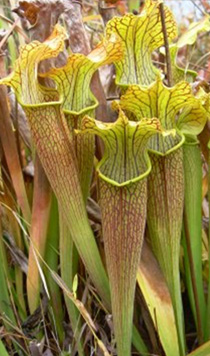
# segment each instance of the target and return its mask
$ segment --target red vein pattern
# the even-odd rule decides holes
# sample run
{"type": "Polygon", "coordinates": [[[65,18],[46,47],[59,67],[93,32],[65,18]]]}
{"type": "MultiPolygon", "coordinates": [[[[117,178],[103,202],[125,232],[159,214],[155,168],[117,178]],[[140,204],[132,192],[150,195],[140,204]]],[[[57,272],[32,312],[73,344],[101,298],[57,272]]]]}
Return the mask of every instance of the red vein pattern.
{"type": "Polygon", "coordinates": [[[74,129],[81,129],[81,121],[85,114],[94,115],[94,109],[97,107],[98,103],[90,89],[90,82],[95,71],[101,66],[118,60],[122,57],[123,51],[123,45],[121,39],[115,35],[111,35],[110,37],[104,38],[88,56],[81,54],[74,54],[70,55],[65,66],[58,68],[54,68],[42,76],[51,78],[55,81],[59,94],[63,101],[62,104],[63,110],[66,116],[69,128],[74,138],[79,171],[80,180],[85,202],[88,197],[92,174],[95,148],[95,138],[91,135],[74,136],[74,129]]]}
{"type": "Polygon", "coordinates": [[[60,105],[46,105],[48,106],[24,107],[29,122],[33,139],[38,153],[44,169],[57,198],[79,253],[91,277],[99,292],[104,298],[108,306],[109,300],[108,286],[104,283],[107,279],[105,272],[100,259],[98,261],[98,252],[92,231],[89,225],[78,177],[78,170],[75,164],[76,160],[76,156],[73,142],[69,138],[69,133],[65,118],[61,110],[60,105]]]}
{"type": "MultiPolygon", "coordinates": [[[[128,14],[122,17],[115,17],[107,23],[106,34],[114,33],[118,34],[125,44],[125,49],[123,58],[115,64],[116,68],[116,80],[119,85],[139,84],[144,85],[148,85],[155,80],[159,71],[152,65],[151,55],[153,51],[164,44],[159,7],[159,1],[146,0],[144,12],[138,16],[128,14]]],[[[169,9],[165,6],[164,8],[166,23],[167,34],[170,41],[177,36],[177,28],[175,20],[169,9]]]]}
{"type": "Polygon", "coordinates": [[[28,44],[21,47],[20,52],[19,58],[15,62],[14,70],[11,75],[1,80],[1,83],[12,86],[18,99],[21,104],[28,105],[34,105],[40,103],[58,100],[58,93],[51,88],[47,88],[40,86],[37,80],[37,71],[38,63],[42,60],[57,56],[64,48],[64,40],[66,36],[65,30],[59,25],[56,25],[51,36],[44,42],[34,41],[28,44]]]}
{"type": "Polygon", "coordinates": [[[21,104],[26,113],[31,130],[32,136],[40,159],[49,181],[54,191],[64,215],[66,222],[71,233],[78,251],[88,271],[93,282],[102,298],[108,307],[110,306],[110,298],[108,281],[91,228],[90,227],[80,186],[76,156],[72,132],[69,131],[61,106],[62,100],[59,101],[59,96],[56,90],[40,86],[37,77],[37,72],[38,64],[41,60],[58,55],[63,48],[63,43],[65,36],[65,31],[61,26],[56,25],[52,35],[46,41],[42,43],[35,41],[23,47],[17,60],[14,72],[8,77],[2,80],[1,83],[12,86],[15,91],[18,100],[21,104]]]}
{"type": "Polygon", "coordinates": [[[105,123],[85,117],[82,123],[82,131],[98,135],[103,139],[105,146],[105,152],[103,157],[97,168],[99,175],[99,187],[100,203],[102,214],[102,224],[107,266],[110,283],[111,291],[112,308],[118,354],[120,356],[130,356],[131,352],[131,340],[134,296],[136,281],[136,277],[140,256],[146,219],[146,199],[147,195],[146,186],[146,178],[151,168],[147,153],[147,145],[150,137],[161,131],[158,119],[146,119],[139,122],[130,122],[121,110],[118,119],[115,123],[105,123]]]}
{"type": "Polygon", "coordinates": [[[121,98],[120,102],[120,106],[126,113],[129,117],[133,118],[137,121],[147,118],[155,117],[158,118],[163,128],[167,130],[175,129],[174,135],[165,136],[157,135],[152,138],[150,142],[150,149],[158,153],[163,154],[169,153],[170,151],[179,147],[184,141],[184,134],[192,134],[196,135],[201,132],[206,121],[206,115],[200,100],[194,97],[190,85],[186,82],[182,81],[171,88],[164,86],[160,78],[156,82],[147,88],[136,85],[131,85],[126,92],[121,98]]]}
{"type": "Polygon", "coordinates": [[[118,355],[131,356],[131,339],[132,329],[133,307],[134,296],[136,281],[136,274],[139,263],[146,218],[146,179],[140,180],[139,182],[130,184],[124,187],[116,187],[100,179],[99,181],[100,203],[102,215],[102,224],[107,266],[110,281],[112,306],[114,323],[117,345],[118,355]]]}
{"type": "Polygon", "coordinates": [[[103,123],[97,120],[92,119],[89,117],[84,117],[82,125],[82,132],[87,133],[96,134],[103,139],[105,146],[105,152],[103,157],[97,167],[100,176],[114,185],[118,186],[122,186],[141,179],[149,173],[151,166],[147,152],[149,144],[148,143],[152,136],[157,134],[158,132],[162,132],[158,119],[146,119],[139,122],[130,122],[121,110],[118,119],[115,123],[103,123]]]}
{"type": "MultiPolygon", "coordinates": [[[[180,291],[179,264],[180,242],[183,216],[184,196],[184,182],[183,159],[183,152],[181,147],[163,158],[154,154],[151,155],[152,169],[148,179],[148,199],[147,220],[150,240],[152,245],[153,251],[157,258],[167,282],[171,296],[173,305],[175,309],[175,316],[178,327],[179,341],[180,348],[183,348],[183,339],[181,341],[180,329],[183,333],[183,320],[181,296],[180,291]]],[[[182,349],[181,355],[185,351],[182,349]]]]}

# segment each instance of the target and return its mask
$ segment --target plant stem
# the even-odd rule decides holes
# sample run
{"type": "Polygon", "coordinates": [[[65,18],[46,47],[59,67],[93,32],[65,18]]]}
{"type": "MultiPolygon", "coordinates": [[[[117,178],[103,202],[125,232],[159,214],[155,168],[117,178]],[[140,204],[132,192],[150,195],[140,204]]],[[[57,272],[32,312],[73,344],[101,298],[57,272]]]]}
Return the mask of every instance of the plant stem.
{"type": "Polygon", "coordinates": [[[161,18],[162,28],[164,40],[164,44],[166,53],[166,61],[167,73],[168,85],[169,87],[173,86],[172,70],[171,63],[171,59],[170,54],[168,37],[167,33],[165,17],[164,9],[164,5],[162,2],[159,6],[161,18]]]}
{"type": "Polygon", "coordinates": [[[185,267],[186,285],[188,290],[189,298],[197,329],[201,329],[198,324],[195,298],[198,298],[197,302],[199,306],[199,312],[203,336],[206,320],[206,305],[203,286],[202,271],[202,208],[201,210],[202,202],[202,164],[200,148],[197,144],[187,144],[186,141],[183,147],[184,159],[185,196],[185,200],[184,202],[187,225],[190,240],[187,241],[184,227],[183,232],[184,259],[185,267]],[[197,292],[195,296],[192,284],[192,270],[189,257],[188,246],[189,241],[191,251],[193,266],[193,270],[195,274],[195,286],[197,292]]]}
{"type": "Polygon", "coordinates": [[[99,184],[100,201],[102,216],[102,225],[104,240],[107,266],[110,283],[112,308],[114,328],[117,345],[117,352],[118,356],[127,356],[131,355],[132,323],[133,317],[134,299],[136,283],[136,277],[143,239],[146,217],[147,181],[144,179],[124,187],[117,187],[100,179],[99,184]]]}
{"type": "MultiPolygon", "coordinates": [[[[210,339],[210,317],[209,319],[210,311],[210,248],[209,251],[209,258],[208,262],[209,266],[208,286],[208,290],[207,305],[207,310],[206,327],[206,335],[205,335],[208,340],[210,339]]],[[[210,201],[210,170],[209,168],[208,175],[208,201],[210,201]]],[[[208,167],[210,167],[210,153],[208,148],[208,167]]],[[[209,241],[209,247],[210,245],[210,218],[209,221],[209,235],[208,237],[209,241]]]]}
{"type": "Polygon", "coordinates": [[[149,234],[153,251],[159,263],[167,283],[170,293],[174,309],[176,323],[178,335],[179,351],[181,356],[185,356],[185,338],[183,316],[183,309],[181,296],[179,263],[180,243],[183,216],[184,196],[184,184],[183,161],[183,155],[182,148],[163,157],[161,157],[155,154],[151,154],[152,170],[148,178],[148,200],[147,221],[149,234]]]}

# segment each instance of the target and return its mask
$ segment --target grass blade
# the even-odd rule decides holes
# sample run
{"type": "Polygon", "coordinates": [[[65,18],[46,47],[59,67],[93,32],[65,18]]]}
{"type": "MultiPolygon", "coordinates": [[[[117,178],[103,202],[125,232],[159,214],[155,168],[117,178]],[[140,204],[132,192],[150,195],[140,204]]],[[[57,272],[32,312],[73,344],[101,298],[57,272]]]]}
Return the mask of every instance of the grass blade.
{"type": "Polygon", "coordinates": [[[5,348],[3,343],[1,339],[0,340],[0,355],[3,356],[9,356],[8,352],[7,354],[6,348],[5,348]]]}
{"type": "MultiPolygon", "coordinates": [[[[0,258],[1,262],[0,275],[0,284],[1,288],[0,299],[0,311],[1,315],[5,315],[11,322],[11,323],[16,324],[16,320],[13,312],[12,305],[9,294],[8,289],[8,276],[9,276],[7,263],[6,258],[6,254],[3,242],[2,227],[1,220],[2,216],[1,207],[0,205],[0,258]]],[[[5,324],[5,325],[7,329],[7,324],[5,324]]]]}
{"type": "MultiPolygon", "coordinates": [[[[60,258],[61,272],[61,276],[64,282],[70,291],[72,291],[73,283],[74,276],[76,275],[78,268],[78,253],[70,233],[68,227],[64,218],[61,210],[59,215],[60,219],[60,258]]],[[[76,342],[78,346],[78,352],[80,356],[84,355],[84,350],[83,352],[81,341],[79,341],[79,337],[81,332],[80,317],[79,313],[77,309],[71,299],[70,300],[66,294],[64,296],[67,309],[72,328],[74,333],[74,337],[76,342]]]]}
{"type": "Polygon", "coordinates": [[[7,101],[7,97],[5,87],[0,86],[0,134],[2,145],[10,173],[15,191],[19,205],[22,211],[24,217],[27,222],[30,222],[31,217],[31,213],[26,191],[24,181],[17,148],[14,135],[12,128],[7,101]]]}
{"type": "Polygon", "coordinates": [[[32,313],[35,311],[39,304],[40,296],[40,290],[41,282],[40,277],[39,270],[36,259],[34,255],[38,251],[41,256],[44,257],[46,245],[47,233],[48,226],[50,213],[51,201],[51,189],[48,181],[44,171],[41,165],[38,155],[36,155],[35,162],[35,171],[34,188],[33,203],[32,216],[31,231],[30,235],[31,241],[29,251],[28,269],[27,280],[27,295],[30,311],[32,313]]]}
{"type": "MultiPolygon", "coordinates": [[[[60,239],[59,232],[59,219],[57,201],[53,193],[49,222],[46,241],[45,258],[46,263],[51,270],[58,271],[59,269],[59,237],[60,239]]],[[[57,283],[53,280],[49,270],[45,268],[45,272],[47,284],[51,299],[52,311],[54,315],[55,325],[57,334],[61,344],[63,343],[64,337],[64,332],[62,323],[64,319],[63,307],[62,304],[61,291],[57,283]]]]}
{"type": "Polygon", "coordinates": [[[158,264],[147,243],[144,241],[141,260],[140,265],[137,276],[137,281],[142,292],[146,303],[148,308],[156,330],[163,348],[167,356],[175,356],[179,355],[178,338],[173,307],[169,291],[162,273],[158,264]]]}
{"type": "Polygon", "coordinates": [[[210,354],[210,341],[208,342],[207,342],[192,352],[193,353],[188,354],[188,356],[209,356],[210,354]]]}

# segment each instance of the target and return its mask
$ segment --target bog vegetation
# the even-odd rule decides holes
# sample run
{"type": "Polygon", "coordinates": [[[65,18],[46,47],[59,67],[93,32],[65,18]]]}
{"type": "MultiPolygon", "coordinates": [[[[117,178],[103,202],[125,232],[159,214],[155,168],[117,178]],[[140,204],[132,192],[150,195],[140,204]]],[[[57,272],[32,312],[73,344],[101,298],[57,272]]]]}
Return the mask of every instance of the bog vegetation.
{"type": "Polygon", "coordinates": [[[186,28],[177,25],[172,11],[160,0],[130,1],[72,1],[48,0],[21,1],[17,4],[4,0],[0,15],[0,254],[0,356],[13,355],[51,356],[62,355],[80,356],[103,355],[129,356],[133,355],[210,356],[210,304],[208,174],[210,101],[209,78],[209,44],[210,22],[208,2],[201,0],[199,6],[201,17],[186,28]]]}

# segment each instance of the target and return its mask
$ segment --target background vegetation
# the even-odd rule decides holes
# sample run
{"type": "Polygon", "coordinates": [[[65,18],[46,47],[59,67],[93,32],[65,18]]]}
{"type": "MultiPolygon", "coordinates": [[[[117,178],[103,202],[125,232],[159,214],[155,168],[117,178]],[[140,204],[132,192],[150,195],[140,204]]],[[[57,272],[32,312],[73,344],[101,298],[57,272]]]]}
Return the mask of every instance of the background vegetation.
{"type": "MultiPolygon", "coordinates": [[[[58,355],[117,355],[113,319],[101,270],[101,290],[98,291],[82,261],[80,250],[76,249],[75,245],[50,184],[37,154],[25,114],[12,92],[0,86],[0,275],[0,356],[11,355],[53,356],[58,355]]],[[[210,138],[208,121],[199,137],[199,145],[192,162],[187,166],[191,156],[185,159],[186,168],[185,173],[185,214],[189,211],[191,219],[187,230],[184,221],[179,254],[179,268],[181,279],[180,291],[182,298],[184,325],[185,353],[194,356],[210,355],[210,299],[209,258],[208,149],[207,144],[210,138]],[[192,177],[196,177],[197,183],[191,185],[192,177]]],[[[52,33],[52,29],[59,16],[59,23],[65,27],[69,36],[65,41],[67,53],[74,52],[86,54],[96,47],[103,35],[107,22],[115,16],[122,16],[128,12],[141,13],[144,7],[144,1],[105,1],[83,0],[82,12],[78,1],[63,2],[66,7],[62,14],[60,1],[32,1],[31,5],[24,1],[2,0],[0,7],[0,78],[6,77],[13,70],[15,61],[19,55],[19,48],[33,40],[44,41],[52,33]]],[[[178,347],[177,335],[180,331],[175,321],[176,308],[173,303],[169,284],[166,280],[151,245],[151,238],[146,228],[141,262],[138,269],[134,308],[134,321],[132,355],[163,355],[170,356],[183,354],[178,347]]],[[[209,53],[210,55],[209,24],[196,32],[196,40],[179,47],[177,62],[181,68],[198,72],[191,84],[195,93],[201,87],[209,94],[210,68],[209,53]]],[[[90,87],[100,103],[96,109],[96,119],[106,122],[115,122],[117,114],[111,108],[111,103],[119,98],[121,94],[115,82],[115,67],[108,62],[94,74],[90,87]]],[[[191,23],[201,21],[210,12],[210,3],[205,0],[187,2],[187,6],[180,1],[174,5],[172,0],[164,3],[174,9],[178,24],[179,38],[188,30],[191,23]]],[[[101,224],[102,220],[97,189],[98,182],[97,173],[94,171],[86,207],[90,226],[94,234],[103,264],[106,265],[103,236],[101,224]]],[[[167,62],[162,50],[155,50],[152,56],[153,64],[163,71],[165,84],[168,84],[167,62]]],[[[102,141],[96,139],[95,164],[102,158],[104,148],[102,141]]],[[[94,246],[88,245],[90,262],[96,258],[94,246]]],[[[45,62],[39,69],[42,73],[51,66],[45,62]]],[[[58,65],[63,65],[64,59],[61,54],[58,65]]]]}

